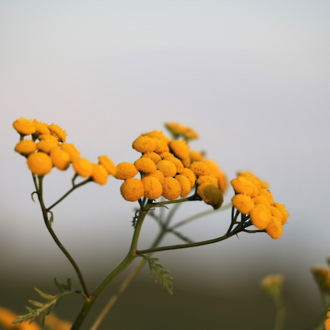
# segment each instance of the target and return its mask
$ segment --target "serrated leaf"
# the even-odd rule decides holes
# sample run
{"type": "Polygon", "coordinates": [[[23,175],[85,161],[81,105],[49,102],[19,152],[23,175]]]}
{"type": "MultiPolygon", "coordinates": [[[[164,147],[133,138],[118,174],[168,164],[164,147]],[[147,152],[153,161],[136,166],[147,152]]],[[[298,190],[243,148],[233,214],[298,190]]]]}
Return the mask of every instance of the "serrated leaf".
{"type": "Polygon", "coordinates": [[[51,300],[55,298],[55,296],[47,294],[36,288],[34,288],[37,293],[43,298],[47,300],[51,300]]]}
{"type": "MultiPolygon", "coordinates": [[[[37,302],[33,300],[28,300],[30,303],[31,304],[37,307],[42,307],[45,305],[43,303],[37,302]]],[[[30,309],[29,311],[31,312],[30,309]]]]}
{"type": "Polygon", "coordinates": [[[60,280],[55,277],[54,280],[55,284],[61,292],[64,292],[65,290],[63,286],[63,284],[60,280]]]}

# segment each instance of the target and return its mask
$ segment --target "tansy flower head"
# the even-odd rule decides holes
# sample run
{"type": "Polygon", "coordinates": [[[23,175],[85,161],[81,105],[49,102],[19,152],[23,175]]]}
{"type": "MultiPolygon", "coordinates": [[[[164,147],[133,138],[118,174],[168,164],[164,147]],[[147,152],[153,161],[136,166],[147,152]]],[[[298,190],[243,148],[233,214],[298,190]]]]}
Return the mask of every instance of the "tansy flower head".
{"type": "Polygon", "coordinates": [[[155,140],[147,136],[140,136],[133,142],[132,147],[137,151],[143,153],[147,153],[155,151],[156,147],[156,145],[155,140]]]}
{"type": "Polygon", "coordinates": [[[284,280],[283,276],[279,274],[271,274],[264,278],[261,283],[261,287],[277,302],[281,294],[284,280]]]}
{"type": "Polygon", "coordinates": [[[285,222],[283,218],[284,218],[281,212],[276,207],[272,206],[270,206],[269,209],[273,217],[277,218],[281,223],[282,225],[286,223],[285,222]]]}
{"type": "Polygon", "coordinates": [[[158,155],[163,159],[167,157],[174,157],[174,155],[172,153],[168,152],[163,152],[158,155]]]}
{"type": "Polygon", "coordinates": [[[49,153],[54,149],[58,148],[58,141],[48,140],[41,140],[39,143],[38,141],[37,148],[40,150],[46,153],[49,153]]]}
{"type": "Polygon", "coordinates": [[[209,175],[211,174],[210,171],[209,167],[203,162],[194,161],[189,167],[189,168],[196,176],[209,175]]]}
{"type": "Polygon", "coordinates": [[[75,171],[78,175],[84,178],[91,177],[93,172],[93,167],[91,162],[85,158],[77,158],[72,164],[75,171]]]}
{"type": "Polygon", "coordinates": [[[19,133],[22,135],[28,135],[32,134],[36,132],[36,129],[32,121],[22,117],[18,119],[13,123],[13,125],[14,129],[19,133]]]}
{"type": "Polygon", "coordinates": [[[288,212],[285,208],[285,205],[284,204],[276,203],[275,201],[274,206],[275,207],[281,212],[281,213],[283,217],[282,221],[282,225],[283,224],[287,223],[287,218],[289,217],[289,213],[288,212]]]}
{"type": "Polygon", "coordinates": [[[167,144],[163,141],[158,139],[153,138],[153,139],[155,142],[156,146],[154,151],[157,153],[168,152],[169,152],[169,148],[167,144]]]}
{"type": "Polygon", "coordinates": [[[217,177],[219,184],[220,190],[224,193],[226,190],[228,186],[228,184],[226,176],[224,172],[221,171],[216,174],[212,174],[216,177],[217,177]]]}
{"type": "Polygon", "coordinates": [[[23,140],[16,145],[14,150],[19,153],[25,156],[26,156],[36,151],[37,149],[37,145],[34,141],[30,140],[23,140]]]}
{"type": "Polygon", "coordinates": [[[105,185],[107,182],[107,180],[109,175],[103,165],[97,164],[92,164],[93,168],[92,177],[94,182],[95,182],[101,185],[105,185]]]}
{"type": "Polygon", "coordinates": [[[157,163],[157,169],[158,169],[163,173],[164,177],[174,177],[177,172],[177,170],[175,166],[171,161],[166,160],[162,160],[157,163]]]}
{"type": "Polygon", "coordinates": [[[266,231],[269,236],[274,239],[278,239],[282,234],[283,230],[283,227],[280,220],[272,216],[270,221],[266,228],[266,231]]]}
{"type": "Polygon", "coordinates": [[[116,167],[114,163],[112,161],[108,156],[99,156],[98,158],[99,162],[105,169],[109,175],[113,175],[113,177],[116,173],[116,167]]]}
{"type": "Polygon", "coordinates": [[[170,123],[165,123],[165,127],[171,132],[174,137],[176,137],[182,135],[187,129],[187,127],[180,124],[176,122],[172,122],[170,123]]]}
{"type": "Polygon", "coordinates": [[[70,157],[70,161],[73,162],[80,157],[80,153],[75,147],[73,144],[63,143],[60,146],[61,149],[68,153],[70,157]]]}
{"type": "Polygon", "coordinates": [[[185,168],[188,168],[190,166],[191,162],[191,160],[189,156],[188,158],[182,159],[181,160],[182,163],[185,168]]]}
{"type": "Polygon", "coordinates": [[[161,159],[161,158],[157,153],[153,152],[149,153],[146,153],[142,155],[142,158],[147,158],[151,159],[156,165],[161,159]]]}
{"type": "Polygon", "coordinates": [[[175,179],[171,177],[165,177],[163,185],[163,191],[162,196],[169,200],[174,200],[178,198],[180,196],[181,192],[181,186],[178,180],[175,179]]]}
{"type": "Polygon", "coordinates": [[[47,174],[51,172],[53,165],[51,159],[47,154],[40,152],[36,153],[34,153],[29,155],[27,159],[27,164],[32,173],[36,175],[42,176],[47,174]]]}
{"type": "Polygon", "coordinates": [[[248,180],[243,177],[245,176],[239,176],[239,177],[234,179],[230,182],[235,192],[240,193],[247,195],[251,197],[259,195],[258,194],[258,188],[252,183],[248,180]]]}
{"type": "Polygon", "coordinates": [[[164,182],[164,177],[163,173],[159,170],[157,170],[157,171],[147,175],[146,177],[153,177],[157,179],[161,184],[162,186],[164,182]]]}
{"type": "Polygon", "coordinates": [[[64,130],[57,125],[53,123],[52,125],[48,125],[48,129],[52,132],[50,133],[58,137],[60,142],[65,142],[67,134],[64,130]]]}
{"type": "Polygon", "coordinates": [[[66,170],[69,167],[70,163],[70,157],[68,153],[61,149],[57,148],[55,149],[53,149],[50,153],[50,155],[52,162],[56,168],[62,171],[66,170]]]}
{"type": "Polygon", "coordinates": [[[274,200],[272,194],[272,193],[265,189],[260,188],[262,189],[259,190],[259,194],[266,197],[270,204],[271,205],[275,204],[274,203],[274,200]]]}
{"type": "Polygon", "coordinates": [[[138,200],[144,196],[144,188],[142,183],[141,180],[134,178],[129,178],[122,184],[120,190],[123,197],[126,201],[130,201],[133,202],[138,200]]]}
{"type": "Polygon", "coordinates": [[[48,124],[41,122],[40,122],[35,119],[34,118],[33,123],[34,127],[35,125],[36,131],[35,133],[44,134],[50,134],[50,130],[48,128],[48,124]]]}
{"type": "Polygon", "coordinates": [[[253,200],[255,205],[259,204],[263,204],[264,205],[268,208],[272,207],[271,206],[268,200],[265,196],[261,195],[256,196],[251,199],[253,200]]]}
{"type": "Polygon", "coordinates": [[[126,180],[132,178],[137,174],[138,174],[138,171],[134,165],[128,162],[123,162],[117,165],[116,175],[115,173],[114,177],[117,179],[122,180],[126,180]]]}
{"type": "Polygon", "coordinates": [[[196,176],[195,175],[190,169],[186,168],[184,168],[182,172],[180,174],[188,178],[189,182],[190,182],[191,188],[195,185],[196,180],[196,176]]]}
{"type": "Polygon", "coordinates": [[[185,139],[188,140],[198,139],[199,137],[198,133],[194,130],[190,128],[187,128],[182,134],[185,139]]]}
{"type": "Polygon", "coordinates": [[[248,171],[240,171],[239,174],[239,176],[243,176],[246,180],[248,180],[255,185],[258,189],[258,190],[261,189],[261,184],[259,178],[255,176],[252,172],[248,171]]]}
{"type": "Polygon", "coordinates": [[[189,156],[192,162],[193,161],[202,161],[204,157],[204,154],[203,153],[198,151],[190,150],[189,152],[189,156]]]}
{"type": "Polygon", "coordinates": [[[215,185],[218,189],[219,187],[218,179],[213,175],[208,175],[206,176],[201,176],[197,179],[196,183],[199,185],[203,184],[204,183],[209,183],[215,185]]]}
{"type": "Polygon", "coordinates": [[[137,170],[145,174],[147,174],[155,172],[157,170],[156,165],[151,159],[147,158],[140,158],[134,162],[134,166],[135,166],[137,170]]]}
{"type": "Polygon", "coordinates": [[[162,195],[162,191],[163,191],[162,185],[159,180],[154,177],[150,176],[146,176],[141,180],[144,188],[144,196],[149,199],[157,199],[162,195]]]}
{"type": "Polygon", "coordinates": [[[187,144],[186,141],[183,141],[175,140],[171,142],[170,142],[169,146],[172,151],[175,155],[177,157],[181,159],[185,159],[189,157],[189,149],[187,144]]]}
{"type": "Polygon", "coordinates": [[[272,216],[270,211],[269,208],[262,204],[258,204],[250,211],[250,215],[252,223],[255,227],[261,230],[264,230],[269,224],[271,220],[272,216]]]}
{"type": "Polygon", "coordinates": [[[167,160],[171,162],[175,165],[177,172],[177,173],[181,173],[183,171],[184,167],[181,161],[177,158],[172,155],[171,156],[167,156],[163,158],[163,160],[167,160]]]}
{"type": "Polygon", "coordinates": [[[223,202],[223,196],[219,188],[218,189],[215,185],[208,183],[202,183],[198,188],[198,193],[199,195],[205,203],[212,206],[217,205],[217,209],[218,207],[219,209],[223,202]]]}
{"type": "Polygon", "coordinates": [[[183,198],[185,198],[189,193],[191,189],[191,185],[190,182],[187,177],[186,177],[182,175],[176,175],[175,178],[180,183],[181,187],[181,192],[180,196],[183,198]]]}
{"type": "Polygon", "coordinates": [[[254,205],[253,201],[252,201],[251,197],[248,196],[243,194],[238,194],[234,196],[233,195],[232,201],[233,205],[240,213],[245,214],[249,214],[252,209],[253,209],[254,205]]]}
{"type": "Polygon", "coordinates": [[[154,131],[144,134],[146,136],[163,141],[166,145],[170,142],[170,139],[165,136],[162,131],[154,130],[154,131]]]}

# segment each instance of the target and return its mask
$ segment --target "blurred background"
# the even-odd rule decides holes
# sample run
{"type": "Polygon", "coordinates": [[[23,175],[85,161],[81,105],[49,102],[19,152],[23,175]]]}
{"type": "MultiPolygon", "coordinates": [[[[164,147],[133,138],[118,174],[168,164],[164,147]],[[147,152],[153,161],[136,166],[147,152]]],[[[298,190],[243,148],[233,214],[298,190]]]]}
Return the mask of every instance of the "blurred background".
{"type": "MultiPolygon", "coordinates": [[[[52,240],[44,226],[39,206],[30,200],[33,184],[25,159],[13,151],[19,137],[11,125],[17,118],[26,117],[60,125],[68,133],[67,142],[75,144],[85,157],[96,163],[98,156],[106,154],[117,164],[124,161],[133,162],[140,156],[131,147],[133,140],[141,134],[155,129],[162,130],[164,122],[176,121],[193,128],[199,133],[201,139],[191,142],[191,148],[206,151],[207,157],[216,160],[231,181],[237,170],[251,170],[261,178],[269,182],[275,201],[285,204],[290,216],[281,239],[273,240],[266,234],[243,234],[223,242],[198,248],[158,253],[157,257],[174,278],[174,295],[170,295],[143,270],[108,315],[100,329],[153,329],[156,321],[158,329],[273,329],[275,314],[273,303],[260,288],[260,279],[271,273],[282,273],[285,278],[285,297],[288,307],[287,329],[303,329],[321,310],[321,300],[309,270],[313,264],[325,264],[325,258],[330,255],[330,223],[327,215],[329,202],[329,173],[330,3],[326,1],[232,1],[0,1],[0,90],[1,160],[0,304],[22,314],[28,299],[38,299],[33,287],[55,294],[57,289],[52,282],[55,275],[64,280],[71,275],[75,288],[80,285],[71,266],[52,240]]],[[[91,290],[125,256],[132,236],[131,220],[137,203],[126,202],[119,193],[121,182],[110,177],[106,187],[91,183],[76,191],[54,209],[54,230],[78,263],[91,290]]],[[[195,241],[222,236],[229,226],[230,212],[222,211],[181,228],[181,232],[195,241]]],[[[50,205],[69,189],[73,172],[71,168],[63,173],[55,169],[45,179],[45,203],[50,205]]],[[[77,295],[63,299],[57,310],[57,316],[73,321],[83,301],[77,295]]],[[[105,291],[87,319],[83,329],[89,329],[97,314],[125,277],[126,271],[105,291]]],[[[139,248],[148,248],[157,233],[157,224],[149,217],[144,225],[139,248]]],[[[180,207],[173,223],[210,208],[202,202],[180,207]]],[[[178,238],[167,236],[162,245],[179,243],[178,238]]],[[[225,203],[229,202],[233,194],[230,188],[225,196],[225,203]]]]}

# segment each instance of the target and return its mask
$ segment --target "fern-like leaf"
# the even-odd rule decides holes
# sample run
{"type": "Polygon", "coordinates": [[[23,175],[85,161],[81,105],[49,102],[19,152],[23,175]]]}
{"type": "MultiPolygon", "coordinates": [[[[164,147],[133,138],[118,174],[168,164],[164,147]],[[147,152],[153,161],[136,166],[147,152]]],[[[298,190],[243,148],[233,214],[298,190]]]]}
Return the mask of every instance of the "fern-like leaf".
{"type": "Polygon", "coordinates": [[[150,277],[152,276],[152,272],[155,271],[155,282],[157,283],[159,279],[159,281],[168,291],[171,295],[173,292],[173,284],[171,280],[174,279],[168,275],[169,271],[165,270],[164,271],[164,266],[156,262],[160,259],[146,256],[147,255],[141,255],[144,259],[148,261],[149,265],[150,273],[150,277]]]}

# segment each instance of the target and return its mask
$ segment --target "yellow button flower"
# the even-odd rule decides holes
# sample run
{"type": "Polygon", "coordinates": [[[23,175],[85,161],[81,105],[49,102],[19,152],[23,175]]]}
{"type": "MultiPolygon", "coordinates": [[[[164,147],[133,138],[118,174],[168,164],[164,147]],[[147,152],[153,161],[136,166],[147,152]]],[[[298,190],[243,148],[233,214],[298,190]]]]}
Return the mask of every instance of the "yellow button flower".
{"type": "Polygon", "coordinates": [[[233,205],[240,213],[245,214],[249,214],[252,209],[253,209],[254,205],[253,201],[252,201],[251,197],[248,196],[243,194],[238,194],[234,196],[233,195],[232,201],[233,205]]]}
{"type": "Polygon", "coordinates": [[[146,177],[153,177],[157,179],[161,184],[162,186],[164,182],[164,177],[163,173],[159,170],[157,170],[157,171],[147,175],[146,177]]]}
{"type": "Polygon", "coordinates": [[[175,155],[177,157],[181,159],[185,159],[189,157],[189,148],[186,142],[186,141],[175,140],[171,142],[170,141],[169,146],[170,148],[175,155]]]}
{"type": "Polygon", "coordinates": [[[282,234],[283,230],[283,227],[279,219],[276,218],[272,216],[270,221],[266,228],[266,231],[269,236],[274,239],[278,239],[282,234]]]}
{"type": "Polygon", "coordinates": [[[262,204],[257,204],[250,212],[251,221],[255,227],[261,230],[263,230],[267,227],[271,220],[272,216],[270,211],[269,208],[262,204]]]}
{"type": "Polygon", "coordinates": [[[53,149],[50,153],[50,156],[53,163],[56,168],[62,171],[66,170],[69,167],[70,163],[70,157],[68,153],[63,150],[56,148],[57,149],[53,149]]]}
{"type": "Polygon", "coordinates": [[[163,141],[158,139],[153,138],[153,139],[155,142],[156,146],[154,151],[157,153],[168,152],[169,152],[169,148],[167,144],[163,141]]]}
{"type": "Polygon", "coordinates": [[[37,149],[37,145],[34,141],[30,140],[23,140],[16,145],[14,150],[19,153],[23,155],[28,155],[36,151],[37,149]]]}
{"type": "Polygon", "coordinates": [[[219,183],[217,178],[213,175],[209,175],[205,176],[201,176],[197,179],[196,183],[199,185],[203,184],[204,183],[209,183],[215,185],[218,189],[219,187],[219,183]]]}
{"type": "Polygon", "coordinates": [[[180,196],[181,192],[181,186],[178,180],[175,179],[171,177],[165,177],[163,187],[163,191],[162,196],[167,199],[170,200],[174,200],[178,198],[180,196]]]}
{"type": "Polygon", "coordinates": [[[159,180],[154,177],[150,176],[146,176],[141,180],[144,188],[144,196],[149,199],[157,199],[162,195],[162,191],[163,191],[162,185],[159,180]]]}
{"type": "Polygon", "coordinates": [[[174,157],[174,155],[172,153],[168,152],[163,152],[158,155],[163,159],[167,157],[174,157]]]}
{"type": "Polygon", "coordinates": [[[171,162],[175,165],[177,172],[177,173],[181,173],[183,171],[184,167],[181,161],[177,158],[172,155],[173,156],[167,156],[163,158],[163,160],[167,160],[171,162]]]}
{"type": "Polygon", "coordinates": [[[240,193],[247,195],[251,197],[259,195],[258,194],[258,189],[254,184],[247,180],[242,176],[238,176],[240,177],[234,179],[230,182],[235,192],[240,193]]]}
{"type": "Polygon", "coordinates": [[[36,129],[34,125],[31,120],[26,119],[22,117],[18,119],[13,123],[13,125],[14,129],[19,133],[22,135],[28,135],[32,134],[36,132],[36,129]]]}
{"type": "Polygon", "coordinates": [[[151,159],[156,165],[161,159],[161,158],[157,153],[153,152],[149,153],[146,153],[142,155],[142,158],[147,158],[151,159]]]}
{"type": "Polygon", "coordinates": [[[80,152],[75,148],[74,144],[62,143],[60,146],[61,149],[68,153],[70,157],[70,161],[73,162],[80,157],[80,152]]]}
{"type": "Polygon", "coordinates": [[[170,139],[165,136],[162,131],[155,130],[146,134],[143,135],[147,136],[151,138],[154,138],[162,141],[167,145],[170,141],[170,139]]]}
{"type": "Polygon", "coordinates": [[[84,178],[91,177],[93,173],[93,168],[92,163],[88,160],[84,158],[77,158],[72,164],[75,171],[78,175],[84,178]]]}
{"type": "Polygon", "coordinates": [[[280,220],[281,224],[284,224],[285,222],[283,218],[283,216],[281,212],[276,207],[272,206],[269,207],[269,208],[271,212],[272,216],[273,216],[280,220]]]}
{"type": "Polygon", "coordinates": [[[103,165],[97,164],[92,164],[93,168],[93,172],[92,175],[93,181],[101,185],[105,185],[107,182],[109,174],[108,173],[104,167],[103,165]]]}
{"type": "Polygon", "coordinates": [[[53,123],[52,125],[48,125],[48,129],[52,132],[50,133],[53,134],[59,138],[60,142],[65,142],[67,134],[64,130],[57,125],[53,123]]]}
{"type": "Polygon", "coordinates": [[[190,182],[191,188],[194,187],[196,181],[196,177],[194,173],[189,169],[188,168],[184,168],[182,172],[179,174],[183,175],[188,178],[189,182],[190,182]]]}
{"type": "Polygon", "coordinates": [[[261,195],[256,196],[251,199],[253,200],[255,205],[259,204],[263,204],[264,205],[268,208],[272,207],[271,206],[268,200],[265,196],[261,195]]]}
{"type": "Polygon", "coordinates": [[[181,192],[180,196],[183,198],[185,198],[189,193],[191,189],[191,185],[189,179],[186,177],[182,175],[177,175],[176,174],[175,179],[178,180],[181,186],[181,192]]]}
{"type": "Polygon", "coordinates": [[[151,159],[147,158],[140,158],[134,162],[134,166],[135,166],[137,170],[145,174],[147,174],[155,172],[157,170],[156,165],[151,159]]]}
{"type": "Polygon", "coordinates": [[[140,136],[134,141],[132,147],[137,151],[143,153],[147,153],[155,151],[156,147],[156,143],[155,143],[154,139],[151,138],[147,136],[140,136]]]}
{"type": "Polygon", "coordinates": [[[324,327],[325,325],[325,330],[330,330],[330,313],[327,313],[328,318],[325,322],[324,327]]]}
{"type": "Polygon", "coordinates": [[[48,128],[48,124],[41,122],[40,122],[35,119],[33,121],[33,125],[35,126],[36,130],[39,134],[50,134],[50,130],[48,128]]]}
{"type": "Polygon", "coordinates": [[[171,162],[167,160],[162,160],[157,163],[157,169],[159,169],[164,175],[164,177],[174,177],[177,172],[177,170],[174,164],[171,162]]]}
{"type": "Polygon", "coordinates": [[[27,164],[32,173],[36,175],[42,176],[47,174],[51,172],[53,165],[50,157],[46,154],[42,152],[37,152],[39,153],[34,153],[29,155],[27,159],[27,164]]]}
{"type": "Polygon", "coordinates": [[[100,164],[104,167],[108,174],[113,176],[115,175],[117,170],[115,165],[112,161],[108,156],[99,156],[98,159],[100,164]]]}
{"type": "Polygon", "coordinates": [[[176,122],[173,122],[169,123],[165,123],[165,127],[175,136],[182,135],[187,129],[187,127],[176,122]]]}
{"type": "Polygon", "coordinates": [[[137,174],[138,174],[138,171],[134,165],[128,162],[123,162],[119,164],[118,163],[116,174],[113,176],[117,179],[122,180],[126,180],[132,178],[137,174]]]}
{"type": "Polygon", "coordinates": [[[190,166],[191,162],[191,160],[189,156],[188,158],[182,159],[181,160],[182,163],[185,168],[188,168],[190,166]]]}
{"type": "Polygon", "coordinates": [[[49,153],[54,149],[58,148],[58,140],[57,142],[50,140],[41,140],[37,145],[38,149],[46,153],[49,153]]]}
{"type": "Polygon", "coordinates": [[[259,190],[259,194],[266,197],[272,207],[273,203],[274,205],[274,200],[272,194],[272,193],[265,189],[260,188],[262,189],[259,190]]]}
{"type": "Polygon", "coordinates": [[[190,150],[189,152],[189,156],[192,161],[202,161],[204,157],[204,154],[201,152],[193,150],[190,150]]]}
{"type": "Polygon", "coordinates": [[[190,128],[187,128],[182,134],[185,139],[188,140],[198,139],[199,137],[198,133],[194,130],[190,128]]]}
{"type": "Polygon", "coordinates": [[[224,172],[221,171],[216,174],[213,174],[217,177],[219,184],[220,190],[224,193],[227,189],[228,185],[227,178],[224,172]]]}
{"type": "Polygon", "coordinates": [[[123,197],[126,201],[130,201],[133,202],[138,200],[144,196],[144,188],[142,183],[141,180],[134,178],[130,178],[125,181],[121,186],[120,190],[123,197]]]}
{"type": "Polygon", "coordinates": [[[217,209],[218,208],[222,205],[223,201],[223,196],[219,188],[218,189],[215,185],[208,183],[202,183],[198,188],[198,193],[199,195],[205,203],[212,206],[217,205],[217,209]]]}
{"type": "Polygon", "coordinates": [[[189,167],[189,168],[196,176],[209,175],[211,174],[209,167],[203,162],[195,161],[189,167]]]}
{"type": "Polygon", "coordinates": [[[283,224],[287,223],[287,218],[289,217],[289,213],[288,212],[285,208],[285,205],[284,204],[276,203],[275,201],[274,206],[275,207],[281,212],[281,213],[283,217],[282,221],[282,225],[283,224]]]}

